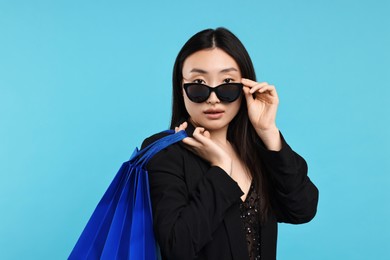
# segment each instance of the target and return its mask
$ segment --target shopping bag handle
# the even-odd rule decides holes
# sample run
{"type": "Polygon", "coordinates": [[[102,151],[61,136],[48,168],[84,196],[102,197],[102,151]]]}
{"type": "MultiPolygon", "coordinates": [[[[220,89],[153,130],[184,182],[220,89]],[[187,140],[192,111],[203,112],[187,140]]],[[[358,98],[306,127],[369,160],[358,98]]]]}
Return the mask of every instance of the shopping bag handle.
{"type": "Polygon", "coordinates": [[[135,152],[130,159],[130,163],[131,162],[141,167],[144,167],[152,157],[160,151],[173,144],[180,141],[186,137],[187,137],[187,133],[183,130],[180,131],[175,133],[175,131],[173,130],[167,130],[160,133],[168,133],[168,135],[163,137],[144,148],[140,150],[135,152]]]}

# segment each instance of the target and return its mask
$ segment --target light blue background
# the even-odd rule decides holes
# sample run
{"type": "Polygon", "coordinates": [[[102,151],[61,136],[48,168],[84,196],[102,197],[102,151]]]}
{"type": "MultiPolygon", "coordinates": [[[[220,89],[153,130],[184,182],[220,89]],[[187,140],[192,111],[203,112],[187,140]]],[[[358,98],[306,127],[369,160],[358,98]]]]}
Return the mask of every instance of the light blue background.
{"type": "Polygon", "coordinates": [[[168,127],[170,117],[171,73],[174,60],[180,48],[191,35],[204,28],[224,26],[230,29],[243,41],[251,55],[260,81],[267,81],[276,85],[281,101],[278,117],[278,125],[293,148],[307,159],[312,179],[320,189],[320,202],[316,218],[308,224],[299,226],[281,224],[279,234],[278,259],[389,259],[390,223],[390,162],[390,121],[389,117],[390,79],[390,2],[362,0],[285,1],[230,1],[36,1],[0,0],[0,259],[66,259],[93,210],[118,169],[145,137],[168,127]]]}

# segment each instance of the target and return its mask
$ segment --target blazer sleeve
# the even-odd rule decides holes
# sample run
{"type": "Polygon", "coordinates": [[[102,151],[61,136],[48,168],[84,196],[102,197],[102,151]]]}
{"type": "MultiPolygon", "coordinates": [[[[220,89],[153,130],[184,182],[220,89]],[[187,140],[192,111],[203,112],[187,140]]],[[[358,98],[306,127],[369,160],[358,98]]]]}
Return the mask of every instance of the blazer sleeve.
{"type": "Polygon", "coordinates": [[[155,155],[147,165],[153,214],[154,228],[157,240],[159,244],[163,256],[169,259],[191,259],[195,258],[204,245],[212,239],[212,233],[221,223],[228,208],[239,200],[243,193],[236,182],[229,177],[220,167],[211,167],[205,172],[191,172],[191,174],[200,174],[200,180],[196,185],[194,190],[190,192],[186,181],[188,172],[185,172],[187,168],[197,168],[186,165],[195,162],[194,155],[178,144],[174,144],[155,155]]]}
{"type": "Polygon", "coordinates": [[[267,150],[263,144],[259,141],[259,147],[264,167],[271,185],[270,190],[270,198],[273,212],[276,216],[278,222],[297,224],[309,222],[316,215],[319,193],[317,187],[312,183],[307,174],[308,170],[307,163],[302,157],[292,150],[290,146],[286,142],[281,133],[282,149],[277,152],[267,150]]]}

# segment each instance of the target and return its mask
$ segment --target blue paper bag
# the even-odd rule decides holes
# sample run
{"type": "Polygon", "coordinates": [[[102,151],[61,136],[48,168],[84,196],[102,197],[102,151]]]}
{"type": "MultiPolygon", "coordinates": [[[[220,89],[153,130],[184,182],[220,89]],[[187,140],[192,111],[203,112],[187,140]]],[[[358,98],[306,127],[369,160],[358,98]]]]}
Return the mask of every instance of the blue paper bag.
{"type": "Polygon", "coordinates": [[[136,148],[129,161],[124,162],[97,206],[72,251],[68,259],[72,260],[87,259],[105,259],[109,260],[116,259],[149,260],[155,260],[160,258],[160,254],[158,246],[153,233],[153,224],[147,172],[145,168],[148,161],[157,153],[168,146],[183,139],[187,136],[184,130],[177,133],[171,130],[167,130],[168,135],[154,142],[140,151],[136,148]]]}

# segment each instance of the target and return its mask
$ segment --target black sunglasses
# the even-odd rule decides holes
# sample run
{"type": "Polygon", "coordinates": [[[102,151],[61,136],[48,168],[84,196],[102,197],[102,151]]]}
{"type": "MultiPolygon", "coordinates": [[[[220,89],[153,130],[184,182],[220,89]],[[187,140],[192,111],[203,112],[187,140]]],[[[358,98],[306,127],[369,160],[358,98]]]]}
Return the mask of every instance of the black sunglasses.
{"type": "Polygon", "coordinates": [[[232,102],[238,99],[242,93],[243,83],[225,83],[215,87],[211,87],[203,84],[197,83],[186,83],[182,85],[189,99],[193,102],[197,103],[201,103],[207,100],[212,92],[215,92],[218,98],[223,102],[232,102]]]}

